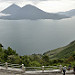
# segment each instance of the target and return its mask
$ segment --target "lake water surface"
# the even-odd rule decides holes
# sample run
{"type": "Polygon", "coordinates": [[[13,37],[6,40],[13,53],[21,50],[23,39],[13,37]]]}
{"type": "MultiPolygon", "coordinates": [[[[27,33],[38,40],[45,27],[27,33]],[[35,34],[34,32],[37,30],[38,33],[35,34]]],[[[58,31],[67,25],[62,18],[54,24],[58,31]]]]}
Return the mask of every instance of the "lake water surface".
{"type": "Polygon", "coordinates": [[[0,20],[0,43],[2,43],[5,49],[6,48],[9,46],[13,49],[17,51],[17,53],[19,53],[21,55],[27,55],[37,53],[41,53],[39,54],[46,52],[46,51],[54,49],[60,47],[64,46],[68,44],[72,41],[75,40],[75,17],[72,18],[63,20],[0,20]]]}

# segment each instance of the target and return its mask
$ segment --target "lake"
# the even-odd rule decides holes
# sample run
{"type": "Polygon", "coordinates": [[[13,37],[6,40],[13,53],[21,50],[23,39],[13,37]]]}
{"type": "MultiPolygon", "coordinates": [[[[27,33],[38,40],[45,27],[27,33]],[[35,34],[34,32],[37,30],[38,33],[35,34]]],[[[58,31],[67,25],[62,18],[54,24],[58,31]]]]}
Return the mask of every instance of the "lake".
{"type": "Polygon", "coordinates": [[[68,44],[74,40],[75,40],[75,17],[71,18],[62,20],[0,20],[0,43],[3,44],[3,45],[6,50],[9,46],[14,50],[21,55],[28,55],[36,53],[37,54],[42,54],[47,51],[58,48],[64,46],[68,44]]]}

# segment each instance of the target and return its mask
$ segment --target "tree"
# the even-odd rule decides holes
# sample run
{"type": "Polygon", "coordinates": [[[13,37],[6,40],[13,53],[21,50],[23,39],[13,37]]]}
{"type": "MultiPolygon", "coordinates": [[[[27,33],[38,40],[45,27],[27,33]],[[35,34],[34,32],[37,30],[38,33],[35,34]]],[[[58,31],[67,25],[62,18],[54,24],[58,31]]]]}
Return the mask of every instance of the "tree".
{"type": "Polygon", "coordinates": [[[72,55],[75,60],[75,50],[72,54],[72,55]]]}
{"type": "Polygon", "coordinates": [[[65,62],[68,63],[69,61],[69,63],[73,61],[74,61],[74,57],[72,56],[71,55],[68,59],[67,58],[65,62]]]}
{"type": "Polygon", "coordinates": [[[8,55],[17,55],[16,51],[15,50],[11,50],[13,49],[9,47],[8,48],[7,50],[4,50],[4,54],[5,53],[8,55]]]}
{"type": "Polygon", "coordinates": [[[42,56],[43,63],[44,67],[45,65],[48,66],[49,64],[49,56],[45,55],[42,56]]]}
{"type": "Polygon", "coordinates": [[[2,43],[1,45],[0,43],[0,47],[3,47],[2,43]]]}
{"type": "Polygon", "coordinates": [[[29,56],[25,55],[21,57],[22,61],[22,65],[23,64],[27,67],[31,66],[30,65],[30,60],[29,56]]]}
{"type": "Polygon", "coordinates": [[[31,61],[33,62],[30,62],[30,66],[33,67],[40,67],[41,66],[39,62],[35,61],[31,61]]]}
{"type": "Polygon", "coordinates": [[[7,62],[15,64],[21,64],[21,60],[19,56],[14,55],[10,55],[9,57],[8,55],[8,59],[7,62]]]}

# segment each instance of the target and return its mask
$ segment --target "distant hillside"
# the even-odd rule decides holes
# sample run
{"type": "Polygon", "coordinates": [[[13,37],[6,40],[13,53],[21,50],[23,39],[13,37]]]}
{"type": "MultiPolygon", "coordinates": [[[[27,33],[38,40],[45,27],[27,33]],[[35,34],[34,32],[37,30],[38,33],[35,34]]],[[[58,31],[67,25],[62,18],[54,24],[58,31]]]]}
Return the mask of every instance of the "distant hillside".
{"type": "Polygon", "coordinates": [[[2,11],[1,12],[1,13],[8,14],[15,14],[17,12],[19,12],[17,11],[21,9],[21,7],[17,6],[19,5],[13,4],[11,5],[2,11]]]}
{"type": "Polygon", "coordinates": [[[67,58],[72,55],[72,54],[75,50],[75,41],[71,42],[69,45],[59,48],[58,48],[54,50],[49,51],[44,53],[44,55],[47,55],[52,59],[65,58],[67,58]]]}
{"type": "Polygon", "coordinates": [[[13,4],[13,5],[12,5],[9,7],[1,12],[4,12],[4,13],[9,13],[7,12],[9,8],[10,9],[10,11],[9,11],[11,15],[10,16],[3,16],[3,17],[1,17],[1,19],[9,19],[9,20],[31,19],[31,20],[37,20],[37,19],[53,19],[53,20],[60,20],[60,19],[70,18],[64,15],[60,15],[56,13],[55,15],[54,13],[48,13],[43,11],[44,11],[32,5],[27,5],[23,7],[20,9],[21,8],[13,4]],[[16,10],[16,11],[15,10],[16,10]],[[10,12],[11,11],[11,12],[10,12]],[[14,12],[13,12],[14,11],[14,12]]]}
{"type": "Polygon", "coordinates": [[[71,16],[69,17],[75,16],[75,9],[72,9],[72,10],[64,12],[63,12],[58,13],[62,15],[71,16]]]}

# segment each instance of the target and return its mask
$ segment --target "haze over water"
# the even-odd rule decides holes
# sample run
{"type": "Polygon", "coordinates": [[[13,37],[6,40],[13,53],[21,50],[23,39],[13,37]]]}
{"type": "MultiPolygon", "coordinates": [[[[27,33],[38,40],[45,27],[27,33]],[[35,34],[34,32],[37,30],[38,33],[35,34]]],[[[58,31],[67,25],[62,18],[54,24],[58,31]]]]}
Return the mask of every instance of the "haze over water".
{"type": "Polygon", "coordinates": [[[50,50],[64,46],[68,44],[72,41],[75,40],[75,17],[71,18],[62,20],[0,20],[0,43],[2,43],[5,49],[6,48],[9,46],[13,49],[17,51],[17,53],[19,53],[21,55],[27,55],[37,53],[37,54],[39,53],[40,54],[45,52],[49,50],[50,50]]]}

